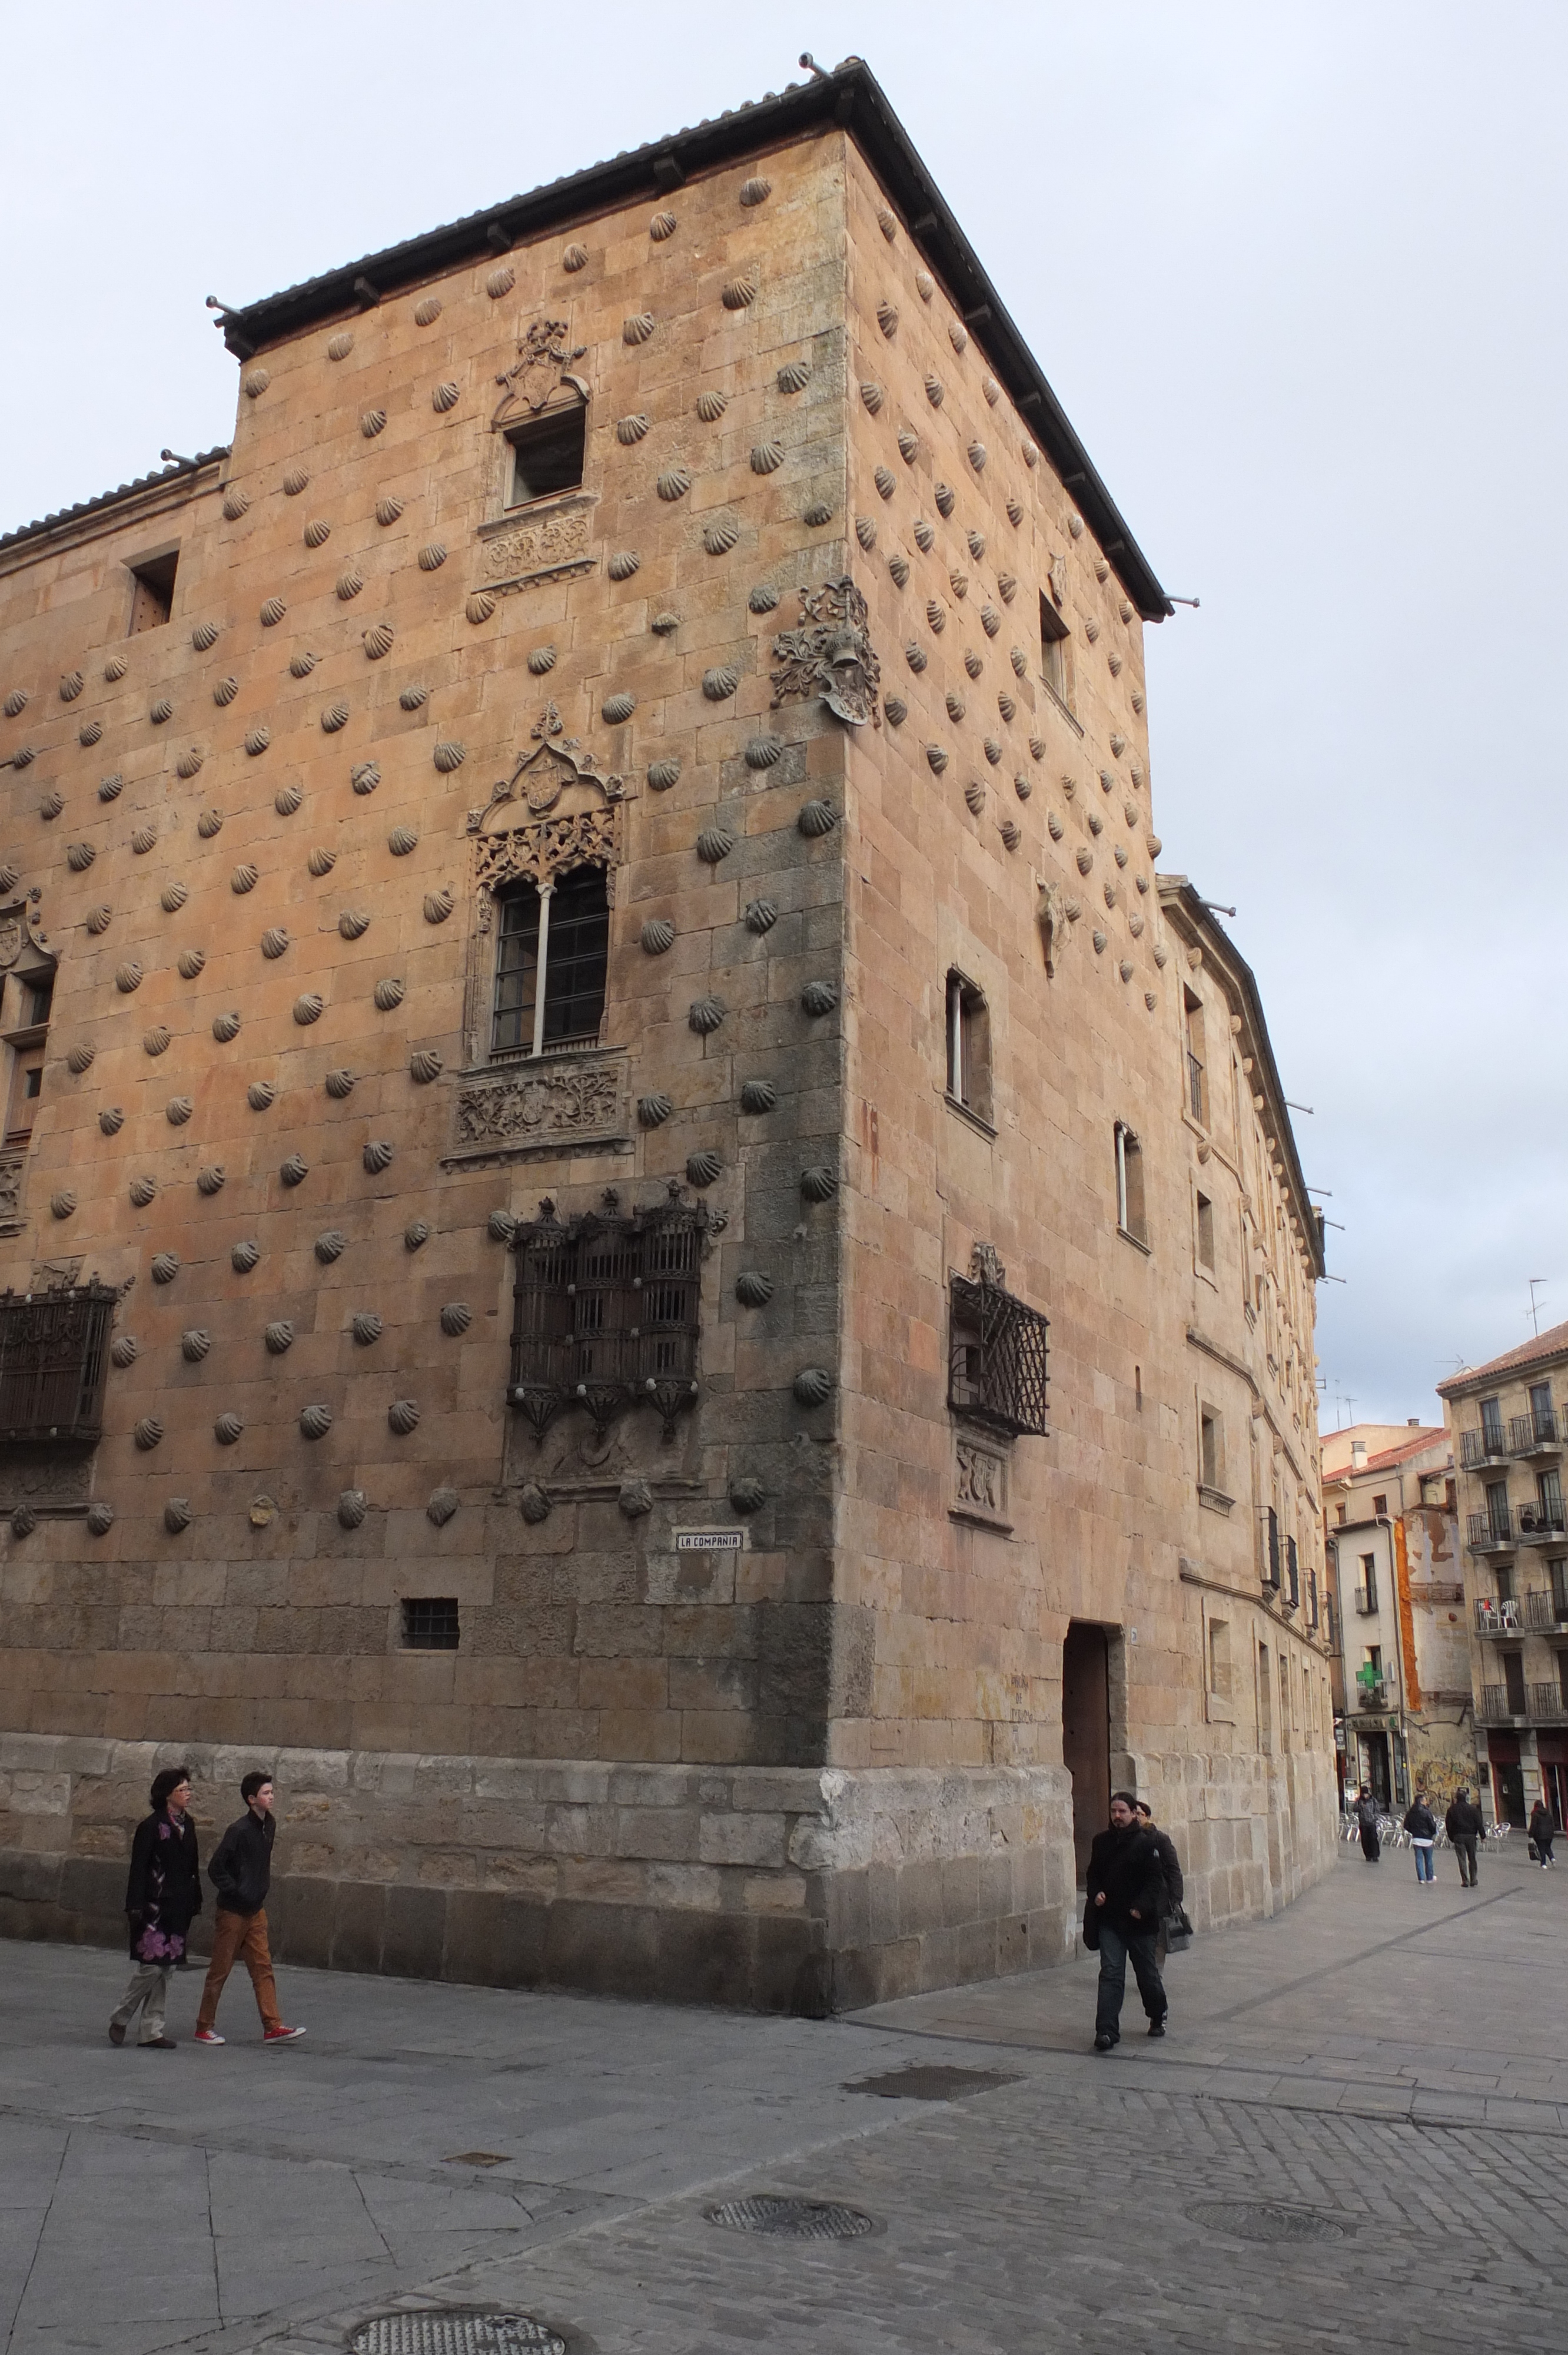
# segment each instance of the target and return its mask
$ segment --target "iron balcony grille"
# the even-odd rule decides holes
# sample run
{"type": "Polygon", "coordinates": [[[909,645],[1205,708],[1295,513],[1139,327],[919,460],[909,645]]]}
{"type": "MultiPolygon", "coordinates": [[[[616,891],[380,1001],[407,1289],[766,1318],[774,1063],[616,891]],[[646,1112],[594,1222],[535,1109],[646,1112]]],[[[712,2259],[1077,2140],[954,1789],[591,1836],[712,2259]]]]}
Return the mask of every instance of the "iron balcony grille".
{"type": "Polygon", "coordinates": [[[1530,1686],[1530,1715],[1533,1721],[1560,1721],[1568,1717],[1568,1698],[1560,1683],[1540,1682],[1530,1686]]]}
{"type": "Polygon", "coordinates": [[[1281,1547],[1277,1511],[1271,1506],[1266,1512],[1266,1560],[1262,1583],[1277,1591],[1281,1582],[1281,1547]]]}
{"type": "Polygon", "coordinates": [[[1514,1543],[1515,1535],[1511,1509],[1505,1506],[1498,1506],[1480,1513],[1472,1513],[1467,1516],[1467,1543],[1472,1550],[1481,1551],[1510,1547],[1514,1543]]]}
{"type": "Polygon", "coordinates": [[[1541,1451],[1556,1449],[1559,1444],[1556,1416],[1554,1411],[1549,1408],[1510,1419],[1510,1447],[1512,1455],[1524,1455],[1541,1451]]]}
{"type": "Polygon", "coordinates": [[[1012,1435],[1044,1435],[1046,1432],[1047,1353],[1048,1319],[996,1284],[953,1274],[950,1279],[949,1409],[1012,1435]]]}
{"type": "Polygon", "coordinates": [[[1525,1623],[1525,1609],[1519,1597],[1478,1597],[1476,1604],[1477,1631],[1482,1635],[1519,1635],[1525,1623]]]}
{"type": "Polygon", "coordinates": [[[1521,1718],[1526,1714],[1525,1699],[1522,1689],[1516,1697],[1520,1705],[1516,1710],[1510,1706],[1509,1694],[1506,1686],[1488,1684],[1482,1687],[1481,1702],[1481,1715],[1483,1721],[1489,1723],[1510,1721],[1516,1716],[1521,1718]]]}
{"type": "Polygon", "coordinates": [[[1297,1541],[1293,1535],[1286,1540],[1286,1585],[1285,1604],[1287,1609],[1293,1610],[1298,1607],[1299,1598],[1298,1554],[1297,1541]]]}
{"type": "Polygon", "coordinates": [[[1483,1426],[1478,1429],[1465,1431],[1460,1433],[1460,1461],[1462,1468],[1474,1469],[1488,1464],[1505,1461],[1509,1451],[1500,1423],[1498,1426],[1483,1426]]]}
{"type": "Polygon", "coordinates": [[[606,1197],[606,1209],[562,1223],[547,1200],[538,1220],[520,1224],[514,1238],[517,1260],[509,1402],[523,1412],[538,1439],[559,1412],[576,1404],[585,1408],[600,1429],[637,1402],[652,1403],[671,1435],[675,1417],[697,1394],[701,1249],[710,1220],[702,1207],[684,1204],[673,1188],[669,1198],[653,1209],[621,1216],[614,1195],[606,1197]]]}
{"type": "Polygon", "coordinates": [[[113,1288],[96,1283],[31,1295],[7,1291],[0,1295],[0,1442],[34,1444],[96,1442],[101,1436],[109,1335],[118,1295],[113,1288]]]}
{"type": "Polygon", "coordinates": [[[1568,1624],[1568,1587],[1556,1586],[1544,1590],[1529,1590],[1525,1598],[1527,1626],[1537,1630],[1554,1630],[1568,1624]]]}
{"type": "Polygon", "coordinates": [[[1522,1684],[1510,1694],[1507,1685],[1486,1684],[1482,1689],[1480,1716],[1484,1722],[1562,1722],[1568,1720],[1568,1697],[1559,1682],[1531,1682],[1527,1686],[1522,1684]]]}
{"type": "Polygon", "coordinates": [[[1565,1536],[1564,1507],[1561,1495],[1549,1495],[1535,1501],[1520,1506],[1517,1516],[1518,1534],[1521,1539],[1536,1542],[1565,1536]]]}

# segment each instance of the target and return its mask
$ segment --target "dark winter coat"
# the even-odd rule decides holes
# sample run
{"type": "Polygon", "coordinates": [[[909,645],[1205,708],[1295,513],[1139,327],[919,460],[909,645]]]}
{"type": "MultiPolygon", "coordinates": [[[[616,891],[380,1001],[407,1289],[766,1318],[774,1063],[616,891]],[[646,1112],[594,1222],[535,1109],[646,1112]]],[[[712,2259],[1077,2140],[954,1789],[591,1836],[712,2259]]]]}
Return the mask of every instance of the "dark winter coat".
{"type": "Polygon", "coordinates": [[[203,1907],[196,1835],[187,1815],[175,1819],[164,1806],[140,1822],[134,1835],[125,1902],[129,1928],[129,1950],[132,1960],[172,1965],[183,1959],[190,1923],[203,1907]]]}
{"type": "Polygon", "coordinates": [[[1528,1838],[1539,1847],[1550,1849],[1554,1838],[1556,1828],[1554,1819],[1542,1802],[1537,1801],[1532,1808],[1528,1828],[1528,1838]]]}
{"type": "Polygon", "coordinates": [[[270,1886],[270,1859],[276,1827],[271,1815],[260,1816],[248,1806],[244,1815],[228,1828],[209,1862],[207,1874],[217,1891],[218,1912],[251,1916],[263,1908],[270,1886]]]}
{"type": "Polygon", "coordinates": [[[1423,1841],[1435,1839],[1436,1829],[1436,1818],[1425,1800],[1418,1798],[1412,1805],[1404,1819],[1404,1828],[1415,1838],[1423,1841]]]}
{"type": "Polygon", "coordinates": [[[1477,1838],[1484,1835],[1485,1822],[1479,1808],[1471,1801],[1457,1799],[1448,1807],[1445,1819],[1445,1828],[1450,1839],[1477,1838]]]}
{"type": "Polygon", "coordinates": [[[1086,1923],[1107,1922],[1125,1935],[1155,1932],[1160,1913],[1165,1886],[1154,1832],[1133,1824],[1119,1828],[1114,1826],[1094,1836],[1086,1877],[1086,1923]],[[1106,1898],[1103,1905],[1095,1902],[1101,1891],[1106,1898]]]}
{"type": "Polygon", "coordinates": [[[1358,1797],[1353,1806],[1352,1812],[1363,1828],[1375,1830],[1383,1812],[1381,1805],[1374,1796],[1369,1795],[1364,1797],[1358,1797]]]}
{"type": "Polygon", "coordinates": [[[1170,1916],[1182,1903],[1184,1882],[1175,1846],[1170,1836],[1156,1827],[1151,1825],[1144,1827],[1153,1840],[1163,1887],[1163,1896],[1160,1910],[1161,1916],[1170,1916]]]}

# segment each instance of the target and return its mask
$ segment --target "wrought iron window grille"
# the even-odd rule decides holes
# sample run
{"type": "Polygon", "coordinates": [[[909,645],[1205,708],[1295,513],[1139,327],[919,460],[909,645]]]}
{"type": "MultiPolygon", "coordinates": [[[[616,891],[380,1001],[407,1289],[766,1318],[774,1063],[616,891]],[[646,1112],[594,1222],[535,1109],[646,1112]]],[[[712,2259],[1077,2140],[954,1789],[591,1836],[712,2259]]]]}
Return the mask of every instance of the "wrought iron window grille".
{"type": "Polygon", "coordinates": [[[0,1293],[0,1443],[90,1444],[101,1438],[109,1337],[119,1290],[94,1280],[85,1284],[31,1294],[0,1293]]]}
{"type": "Polygon", "coordinates": [[[1009,1435],[1046,1435],[1048,1319],[1006,1290],[1005,1271],[991,1245],[976,1246],[969,1278],[950,1273],[949,1410],[1009,1435]]]}
{"type": "Polygon", "coordinates": [[[665,1440],[673,1439],[676,1417],[696,1399],[701,1263],[708,1239],[726,1223],[724,1215],[685,1201],[673,1181],[663,1200],[625,1214],[613,1189],[605,1195],[603,1209],[561,1221],[552,1200],[541,1200],[538,1219],[519,1224],[513,1243],[517,1259],[509,1403],[521,1412],[538,1442],[558,1414],[575,1405],[584,1409],[601,1431],[634,1405],[651,1403],[661,1416],[665,1440]]]}

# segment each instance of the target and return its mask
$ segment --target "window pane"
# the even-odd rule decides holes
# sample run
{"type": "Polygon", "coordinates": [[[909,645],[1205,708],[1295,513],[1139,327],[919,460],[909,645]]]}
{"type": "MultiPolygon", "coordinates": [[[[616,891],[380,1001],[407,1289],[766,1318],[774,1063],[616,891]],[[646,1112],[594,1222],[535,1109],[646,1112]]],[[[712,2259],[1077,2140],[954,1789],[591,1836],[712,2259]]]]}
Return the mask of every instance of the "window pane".
{"type": "Polygon", "coordinates": [[[547,1045],[597,1038],[604,1006],[608,955],[609,924],[606,878],[603,868],[592,868],[576,870],[557,884],[552,898],[546,951],[544,1039],[547,1045]]]}
{"type": "Polygon", "coordinates": [[[513,438],[514,460],[511,504],[519,504],[579,487],[582,480],[587,411],[579,406],[565,415],[550,418],[519,431],[513,438]]]}
{"type": "Polygon", "coordinates": [[[500,933],[497,958],[493,1039],[493,1052],[531,1046],[533,1037],[539,922],[539,897],[533,885],[527,885],[502,899],[499,904],[500,933]]]}

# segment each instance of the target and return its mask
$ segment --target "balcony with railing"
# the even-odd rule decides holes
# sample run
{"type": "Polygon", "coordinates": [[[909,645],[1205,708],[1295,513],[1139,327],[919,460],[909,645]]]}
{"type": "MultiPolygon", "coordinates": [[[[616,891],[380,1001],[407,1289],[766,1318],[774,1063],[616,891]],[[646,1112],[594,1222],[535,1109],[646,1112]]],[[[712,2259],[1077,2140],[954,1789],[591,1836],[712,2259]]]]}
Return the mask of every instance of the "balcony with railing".
{"type": "Polygon", "coordinates": [[[1531,1589],[1525,1595],[1525,1624],[1530,1629],[1543,1632],[1568,1630],[1568,1588],[1531,1589]]]}
{"type": "Polygon", "coordinates": [[[1468,1470],[1505,1464],[1509,1459],[1508,1443],[1501,1423],[1494,1426],[1484,1425],[1478,1429],[1460,1432],[1459,1438],[1461,1468],[1468,1470]]]}
{"type": "Polygon", "coordinates": [[[1386,1679],[1363,1684],[1359,1678],[1352,1688],[1347,1713],[1351,1716],[1372,1712],[1384,1712],[1392,1706],[1392,1687],[1386,1679]]]}
{"type": "Polygon", "coordinates": [[[1568,1698],[1560,1682],[1531,1683],[1530,1687],[1530,1714],[1532,1721],[1539,1723],[1562,1722],[1568,1720],[1568,1698]]]}
{"type": "Polygon", "coordinates": [[[1568,1697],[1559,1680],[1521,1685],[1510,1694],[1507,1685],[1486,1685],[1482,1688],[1479,1715],[1482,1723],[1510,1725],[1568,1723],[1568,1697]]]}
{"type": "Polygon", "coordinates": [[[1516,1540],[1511,1508],[1499,1504],[1480,1513],[1470,1513],[1467,1517],[1467,1546],[1472,1552],[1481,1553],[1512,1550],[1516,1540]]]}
{"type": "Polygon", "coordinates": [[[1517,1636],[1522,1633],[1526,1623],[1525,1598],[1481,1596],[1475,1602],[1477,1632],[1483,1636],[1517,1636]]]}
{"type": "Polygon", "coordinates": [[[1561,1446],[1555,1412],[1549,1407],[1510,1419],[1510,1453],[1516,1456],[1526,1457],[1560,1454],[1561,1446]]]}
{"type": "Polygon", "coordinates": [[[1517,1512],[1517,1533],[1521,1543],[1542,1543],[1568,1539],[1568,1522],[1561,1496],[1549,1496],[1520,1506],[1517,1512]]]}

